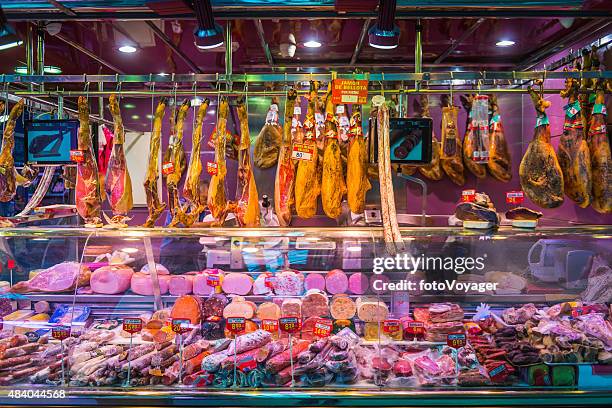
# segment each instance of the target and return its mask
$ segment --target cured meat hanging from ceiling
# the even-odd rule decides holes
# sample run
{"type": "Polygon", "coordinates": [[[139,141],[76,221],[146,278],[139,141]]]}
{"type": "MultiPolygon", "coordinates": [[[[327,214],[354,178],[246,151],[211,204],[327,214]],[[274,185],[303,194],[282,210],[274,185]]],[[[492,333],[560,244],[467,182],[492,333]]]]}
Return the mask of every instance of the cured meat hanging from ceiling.
{"type": "Polygon", "coordinates": [[[249,130],[247,106],[244,97],[238,100],[237,112],[240,124],[240,140],[238,156],[238,170],[235,214],[240,226],[253,227],[260,227],[260,214],[258,193],[250,157],[250,134],[249,130]]]}
{"type": "Polygon", "coordinates": [[[442,140],[443,146],[441,160],[442,168],[447,175],[456,185],[463,186],[466,180],[465,179],[463,159],[462,146],[461,140],[458,135],[458,128],[457,124],[458,112],[458,108],[454,106],[451,98],[447,95],[443,95],[441,100],[442,110],[442,140]]]}
{"type": "MultiPolygon", "coordinates": [[[[176,118],[171,121],[173,127],[168,147],[164,155],[162,167],[162,172],[165,176],[168,196],[168,208],[173,220],[169,224],[170,227],[176,226],[180,221],[180,216],[176,210],[180,208],[179,195],[179,184],[182,178],[186,164],[185,154],[183,145],[184,123],[187,114],[190,108],[190,101],[186,98],[176,113],[176,118]]],[[[176,98],[174,103],[176,104],[176,98]]]]}
{"type": "MultiPolygon", "coordinates": [[[[280,226],[285,227],[290,225],[292,217],[292,208],[295,202],[294,195],[294,190],[296,166],[292,157],[293,150],[292,136],[294,125],[295,107],[299,108],[299,98],[295,89],[290,89],[287,94],[287,99],[285,105],[285,112],[283,133],[283,137],[279,154],[275,182],[275,189],[274,202],[276,214],[278,218],[280,226]]],[[[297,129],[299,121],[299,113],[295,125],[297,129]]],[[[295,143],[301,143],[301,135],[298,140],[293,141],[295,143]]],[[[296,128],[295,132],[299,132],[296,128]]]]}
{"type": "Polygon", "coordinates": [[[476,108],[478,95],[462,95],[460,98],[462,104],[467,113],[466,125],[466,129],[463,141],[463,161],[468,170],[479,179],[486,178],[486,163],[478,161],[480,149],[480,134],[481,128],[479,122],[473,117],[475,106],[476,108]]]}
{"type": "Polygon", "coordinates": [[[229,113],[229,106],[227,98],[221,97],[218,108],[217,131],[215,135],[215,168],[210,180],[208,198],[208,207],[217,224],[222,225],[228,212],[228,204],[226,196],[225,183],[225,178],[227,173],[227,169],[225,160],[226,144],[226,137],[223,137],[226,133],[228,113],[229,113]]]}
{"type": "Polygon", "coordinates": [[[183,189],[183,196],[187,203],[176,209],[180,222],[184,225],[188,227],[194,224],[198,220],[200,215],[205,209],[206,203],[202,202],[200,177],[202,170],[202,162],[200,152],[203,122],[210,104],[210,101],[207,97],[200,105],[198,109],[194,128],[192,134],[192,147],[190,159],[183,189]]]}
{"type": "Polygon", "coordinates": [[[113,144],[105,178],[105,188],[111,208],[114,216],[110,219],[103,213],[108,223],[113,226],[118,227],[127,227],[127,221],[129,221],[128,212],[132,209],[133,205],[132,187],[130,175],[128,169],[124,150],[125,136],[125,132],[121,115],[118,98],[114,93],[109,97],[109,109],[113,118],[114,126],[114,133],[113,144]]]}
{"type": "Polygon", "coordinates": [[[326,98],[326,105],[325,112],[326,114],[324,135],[325,143],[323,158],[321,186],[321,197],[323,210],[328,217],[336,220],[342,212],[342,200],[346,191],[340,148],[338,140],[338,132],[334,114],[334,105],[332,101],[331,83],[326,98]]]}
{"type": "Polygon", "coordinates": [[[94,154],[89,119],[89,111],[88,98],[81,96],[78,100],[78,112],[79,120],[78,143],[79,158],[77,162],[76,193],[76,205],[79,215],[84,219],[86,227],[102,227],[101,213],[100,178],[99,179],[97,164],[94,154]]]}
{"type": "Polygon", "coordinates": [[[545,111],[551,104],[529,86],[528,90],[537,113],[536,125],[533,139],[529,144],[520,164],[519,171],[521,186],[528,198],[537,205],[544,208],[555,208],[563,204],[564,181],[563,174],[553,147],[550,142],[550,127],[549,120],[545,111]]]}
{"type": "Polygon", "coordinates": [[[318,198],[321,191],[320,180],[318,171],[318,166],[319,156],[317,151],[316,140],[315,106],[317,102],[317,96],[319,85],[318,81],[311,81],[310,86],[309,102],[307,114],[304,123],[304,147],[310,150],[310,160],[300,160],[297,167],[295,186],[295,203],[297,215],[302,218],[311,218],[316,214],[318,198]]]}
{"type": "MultiPolygon", "coordinates": [[[[13,152],[15,144],[15,128],[17,120],[21,115],[24,109],[24,100],[20,99],[12,108],[7,118],[3,134],[2,145],[0,153],[0,202],[9,202],[14,198],[17,186],[28,186],[37,177],[37,172],[25,164],[21,174],[16,170],[14,156],[13,152]]],[[[0,100],[0,112],[4,112],[5,106],[4,102],[0,100]]]]}
{"type": "Polygon", "coordinates": [[[606,108],[604,91],[612,92],[612,81],[608,80],[600,80],[595,83],[596,97],[591,116],[588,134],[588,142],[591,156],[592,174],[593,179],[592,188],[592,206],[597,212],[605,214],[612,213],[612,156],[609,137],[607,133],[606,108]]]}
{"type": "Polygon", "coordinates": [[[254,158],[254,163],[258,168],[265,169],[273,167],[277,163],[282,137],[282,130],[279,124],[279,103],[277,98],[273,98],[265,120],[265,124],[258,135],[255,141],[253,154],[254,158]]]}
{"type": "Polygon", "coordinates": [[[568,99],[568,103],[563,108],[565,115],[563,133],[560,139],[557,152],[560,167],[563,173],[564,187],[565,194],[579,206],[585,208],[591,203],[592,173],[590,153],[584,134],[584,116],[582,107],[578,99],[580,83],[571,77],[565,80],[565,89],[560,93],[561,97],[568,99]]]}
{"type": "MultiPolygon", "coordinates": [[[[435,134],[432,129],[432,160],[430,164],[418,167],[420,173],[427,178],[434,181],[441,180],[443,176],[443,172],[440,161],[441,151],[441,145],[438,141],[435,134]]],[[[419,104],[420,110],[418,116],[424,118],[430,118],[429,103],[429,97],[425,94],[421,94],[419,104]]]]}
{"type": "Polygon", "coordinates": [[[166,209],[166,204],[161,201],[160,194],[158,189],[159,175],[159,161],[161,145],[161,137],[162,123],[166,107],[166,98],[161,98],[155,111],[153,125],[153,129],[150,141],[148,162],[144,185],[149,216],[143,226],[149,228],[153,227],[161,214],[166,209]]]}
{"type": "Polygon", "coordinates": [[[346,177],[347,199],[350,210],[355,214],[362,214],[365,209],[366,195],[367,191],[371,189],[371,185],[367,173],[368,162],[367,149],[362,129],[362,124],[361,105],[353,105],[351,114],[349,135],[350,141],[348,152],[346,177]]]}
{"type": "Polygon", "coordinates": [[[502,123],[497,96],[490,94],[489,100],[492,116],[490,122],[490,156],[487,164],[487,168],[493,177],[499,181],[508,182],[512,179],[512,171],[511,156],[507,141],[505,137],[504,130],[502,123]]]}

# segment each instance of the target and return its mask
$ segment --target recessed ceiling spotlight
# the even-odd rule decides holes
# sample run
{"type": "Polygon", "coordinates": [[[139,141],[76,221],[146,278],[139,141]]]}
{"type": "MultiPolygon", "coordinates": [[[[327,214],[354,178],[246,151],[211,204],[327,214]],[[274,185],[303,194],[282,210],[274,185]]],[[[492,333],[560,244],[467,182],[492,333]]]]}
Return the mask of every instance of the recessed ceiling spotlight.
{"type": "Polygon", "coordinates": [[[515,42],[511,40],[501,40],[496,43],[496,46],[501,47],[509,47],[515,45],[515,42]]]}
{"type": "Polygon", "coordinates": [[[304,42],[304,44],[303,45],[308,48],[317,48],[321,47],[322,43],[316,40],[311,40],[304,42]]]}
{"type": "Polygon", "coordinates": [[[136,120],[140,119],[140,116],[139,115],[133,115],[130,117],[134,120],[136,120]]]}
{"type": "Polygon", "coordinates": [[[120,47],[119,48],[118,50],[123,53],[135,53],[137,50],[137,48],[133,46],[129,45],[124,45],[120,47]]]}
{"type": "Polygon", "coordinates": [[[131,103],[127,103],[122,106],[127,109],[131,109],[135,108],[135,105],[131,103]]]}
{"type": "Polygon", "coordinates": [[[398,46],[400,33],[399,27],[395,24],[396,0],[379,0],[379,8],[377,20],[373,27],[368,30],[369,45],[375,48],[382,49],[393,49],[398,46]]]}
{"type": "Polygon", "coordinates": [[[170,75],[167,73],[161,72],[163,73],[159,73],[158,75],[164,77],[170,75]]]}
{"type": "MultiPolygon", "coordinates": [[[[54,66],[45,66],[44,69],[44,73],[49,74],[60,74],[62,73],[62,69],[60,67],[54,66]]],[[[20,66],[15,68],[15,73],[22,75],[27,75],[27,67],[25,66],[20,66]]]]}
{"type": "Polygon", "coordinates": [[[203,50],[207,50],[221,46],[224,42],[224,35],[223,28],[215,22],[210,0],[196,0],[192,3],[194,4],[195,12],[198,23],[194,31],[195,44],[198,49],[203,50]]]}

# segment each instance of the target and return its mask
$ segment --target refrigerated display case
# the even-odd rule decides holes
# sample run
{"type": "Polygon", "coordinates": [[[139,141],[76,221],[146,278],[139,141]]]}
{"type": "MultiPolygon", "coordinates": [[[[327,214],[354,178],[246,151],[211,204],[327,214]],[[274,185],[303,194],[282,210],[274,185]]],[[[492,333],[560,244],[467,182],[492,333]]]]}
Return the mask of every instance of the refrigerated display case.
{"type": "Polygon", "coordinates": [[[2,321],[0,372],[2,405],[87,405],[91,404],[148,405],[443,405],[461,403],[468,405],[513,405],[610,404],[612,330],[606,318],[610,312],[612,227],[604,226],[542,227],[534,231],[505,227],[486,232],[455,227],[401,228],[406,252],[391,257],[386,251],[380,228],[200,229],[138,229],[100,230],[48,227],[1,230],[2,254],[10,268],[3,270],[2,321]]]}

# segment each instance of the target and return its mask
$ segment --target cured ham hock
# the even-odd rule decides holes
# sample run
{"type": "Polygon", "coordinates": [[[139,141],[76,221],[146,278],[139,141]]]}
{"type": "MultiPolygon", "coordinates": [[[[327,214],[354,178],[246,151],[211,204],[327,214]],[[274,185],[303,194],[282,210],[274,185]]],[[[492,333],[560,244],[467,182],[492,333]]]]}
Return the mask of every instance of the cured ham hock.
{"type": "Polygon", "coordinates": [[[275,183],[275,189],[274,202],[276,214],[278,218],[280,226],[284,227],[289,226],[292,218],[292,208],[294,204],[294,190],[296,166],[292,158],[292,119],[297,98],[297,93],[294,89],[290,89],[287,94],[287,100],[285,106],[285,117],[283,133],[283,138],[279,154],[275,183]]]}
{"type": "Polygon", "coordinates": [[[591,156],[592,172],[593,177],[592,192],[593,197],[592,206],[597,212],[607,214],[612,212],[612,158],[609,137],[608,139],[606,124],[606,110],[604,92],[604,87],[607,87],[608,91],[612,93],[612,84],[609,80],[604,82],[600,80],[596,86],[596,98],[591,117],[588,135],[588,142],[591,156]]]}
{"type": "Polygon", "coordinates": [[[339,217],[342,212],[342,199],[346,191],[346,188],[343,170],[337,127],[334,117],[334,107],[332,101],[331,85],[326,98],[326,112],[325,131],[324,135],[325,141],[325,147],[323,157],[323,166],[322,173],[321,194],[322,206],[325,213],[329,218],[335,219],[339,217]]]}
{"type": "Polygon", "coordinates": [[[256,227],[260,226],[260,215],[258,193],[252,166],[250,155],[250,136],[247,109],[244,98],[238,101],[237,111],[240,123],[240,128],[241,136],[239,148],[239,158],[238,177],[236,195],[236,206],[235,213],[240,226],[252,227],[256,227]]]}
{"type": "Polygon", "coordinates": [[[487,167],[492,176],[496,179],[503,182],[509,182],[512,177],[512,168],[510,151],[506,140],[499,110],[499,106],[495,95],[489,96],[490,106],[493,113],[490,123],[490,155],[487,167]]]}
{"type": "Polygon", "coordinates": [[[166,204],[161,201],[158,189],[159,171],[159,159],[161,144],[161,128],[166,106],[166,101],[163,97],[158,104],[154,115],[153,130],[151,136],[149,152],[148,165],[144,185],[149,216],[143,226],[149,228],[153,227],[161,214],[166,209],[166,204]]]}
{"type": "Polygon", "coordinates": [[[165,153],[163,161],[163,167],[169,169],[163,174],[166,174],[166,181],[168,197],[168,204],[170,212],[174,216],[169,226],[175,226],[179,223],[178,209],[180,209],[179,196],[179,184],[182,178],[186,165],[186,161],[183,144],[184,124],[185,118],[190,108],[190,100],[185,100],[180,107],[173,122],[174,122],[173,133],[170,139],[169,145],[165,153]]]}

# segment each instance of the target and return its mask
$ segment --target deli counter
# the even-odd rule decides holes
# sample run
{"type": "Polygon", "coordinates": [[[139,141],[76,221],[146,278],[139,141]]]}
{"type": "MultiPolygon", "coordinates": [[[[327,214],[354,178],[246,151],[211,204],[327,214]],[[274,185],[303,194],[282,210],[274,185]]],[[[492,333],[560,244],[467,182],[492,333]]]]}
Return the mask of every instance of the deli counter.
{"type": "Polygon", "coordinates": [[[381,228],[193,229],[96,229],[49,227],[14,228],[0,231],[2,263],[0,313],[3,317],[0,338],[0,399],[2,406],[29,405],[117,405],[121,406],[168,405],[233,406],[330,405],[438,406],[447,405],[611,405],[612,329],[608,320],[612,285],[612,226],[580,226],[528,230],[508,227],[486,232],[455,227],[401,228],[404,251],[392,256],[387,253],[381,228]]]}

